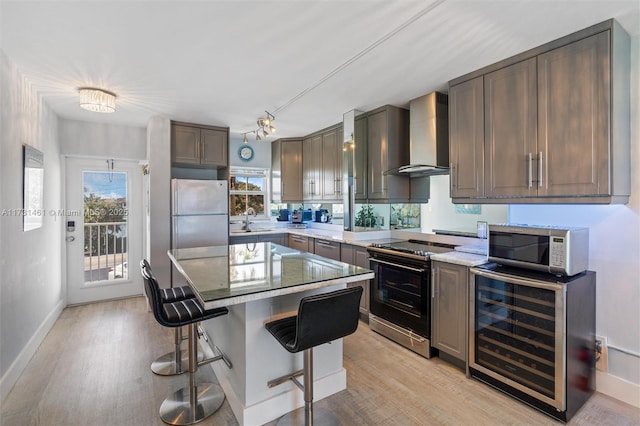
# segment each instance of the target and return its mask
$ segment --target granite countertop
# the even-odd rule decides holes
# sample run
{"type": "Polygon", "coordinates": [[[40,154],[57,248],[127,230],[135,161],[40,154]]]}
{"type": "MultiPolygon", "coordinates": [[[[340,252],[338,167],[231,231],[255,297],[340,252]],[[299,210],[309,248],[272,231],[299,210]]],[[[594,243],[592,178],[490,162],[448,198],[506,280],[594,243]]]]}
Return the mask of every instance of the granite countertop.
{"type": "Polygon", "coordinates": [[[321,228],[313,226],[304,228],[288,228],[284,222],[277,223],[265,221],[262,223],[256,222],[251,232],[230,232],[229,237],[238,237],[256,235],[291,234],[322,239],[364,247],[367,247],[374,243],[390,243],[415,239],[448,244],[455,246],[457,251],[460,247],[464,251],[481,254],[486,253],[486,247],[482,248],[482,242],[477,242],[474,234],[474,239],[458,236],[438,234],[425,234],[420,232],[392,231],[388,230],[360,233],[342,231],[340,226],[328,226],[321,228]]]}
{"type": "Polygon", "coordinates": [[[453,251],[451,252],[443,253],[431,255],[431,260],[439,261],[471,267],[476,266],[487,263],[487,256],[464,252],[458,251],[453,251]]]}
{"type": "Polygon", "coordinates": [[[373,272],[364,268],[329,259],[310,253],[300,251],[272,243],[246,244],[169,250],[168,255],[178,270],[187,280],[202,304],[208,309],[242,303],[334,285],[344,284],[373,278],[373,272]]]}

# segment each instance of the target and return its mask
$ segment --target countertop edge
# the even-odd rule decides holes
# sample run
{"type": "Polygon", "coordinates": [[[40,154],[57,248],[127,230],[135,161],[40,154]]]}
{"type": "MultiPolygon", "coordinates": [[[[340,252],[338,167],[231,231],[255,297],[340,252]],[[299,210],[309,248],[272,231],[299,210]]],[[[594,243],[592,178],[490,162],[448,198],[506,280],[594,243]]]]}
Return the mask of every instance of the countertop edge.
{"type": "Polygon", "coordinates": [[[346,284],[375,278],[373,271],[368,273],[356,275],[348,277],[333,279],[306,284],[288,287],[250,294],[236,296],[209,302],[202,302],[199,292],[195,292],[199,300],[207,310],[227,306],[255,301],[263,299],[312,290],[320,288],[346,284]]]}
{"type": "Polygon", "coordinates": [[[457,251],[454,251],[445,253],[435,254],[430,257],[432,261],[438,261],[466,266],[471,267],[480,265],[488,262],[487,257],[488,256],[457,251]]]}

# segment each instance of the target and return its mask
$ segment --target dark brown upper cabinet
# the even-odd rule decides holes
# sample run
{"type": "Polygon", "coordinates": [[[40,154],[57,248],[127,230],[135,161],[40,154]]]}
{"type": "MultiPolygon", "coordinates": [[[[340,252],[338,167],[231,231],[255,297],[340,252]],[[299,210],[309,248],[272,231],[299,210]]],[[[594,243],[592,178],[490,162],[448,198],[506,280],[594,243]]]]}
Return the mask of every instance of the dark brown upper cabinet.
{"type": "Polygon", "coordinates": [[[451,195],[454,203],[559,203],[592,204],[626,203],[630,194],[630,42],[628,34],[612,19],[518,55],[449,82],[451,181],[451,195]]]}
{"type": "Polygon", "coordinates": [[[228,164],[228,151],[229,129],[220,127],[195,125],[183,123],[172,123],[171,128],[171,153],[172,165],[184,167],[213,168],[225,168],[228,164]]]}

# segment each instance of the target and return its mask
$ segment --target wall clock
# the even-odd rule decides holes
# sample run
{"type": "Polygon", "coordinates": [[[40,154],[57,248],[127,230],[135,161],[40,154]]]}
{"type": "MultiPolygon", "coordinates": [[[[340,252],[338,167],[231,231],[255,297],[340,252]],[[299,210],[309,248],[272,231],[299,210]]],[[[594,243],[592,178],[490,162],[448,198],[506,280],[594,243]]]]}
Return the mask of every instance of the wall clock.
{"type": "Polygon", "coordinates": [[[241,160],[247,162],[252,160],[254,156],[254,151],[252,147],[247,145],[243,146],[241,146],[238,151],[238,155],[241,160]]]}

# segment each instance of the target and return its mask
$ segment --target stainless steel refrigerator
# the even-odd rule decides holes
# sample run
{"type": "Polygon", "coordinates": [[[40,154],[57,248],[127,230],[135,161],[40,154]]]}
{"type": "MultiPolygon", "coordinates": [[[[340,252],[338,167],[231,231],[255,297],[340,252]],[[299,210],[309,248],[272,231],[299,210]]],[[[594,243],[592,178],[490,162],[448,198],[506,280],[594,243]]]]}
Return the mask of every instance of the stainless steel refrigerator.
{"type": "MultiPolygon", "coordinates": [[[[171,183],[172,197],[171,202],[172,216],[171,220],[172,228],[172,238],[171,245],[172,249],[187,248],[218,245],[228,245],[229,224],[228,209],[229,196],[228,191],[228,182],[224,180],[206,180],[172,179],[171,183]]],[[[172,268],[172,286],[186,285],[186,281],[177,270],[172,268]]]]}

